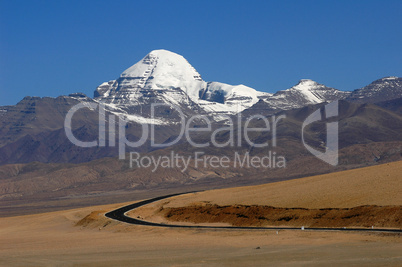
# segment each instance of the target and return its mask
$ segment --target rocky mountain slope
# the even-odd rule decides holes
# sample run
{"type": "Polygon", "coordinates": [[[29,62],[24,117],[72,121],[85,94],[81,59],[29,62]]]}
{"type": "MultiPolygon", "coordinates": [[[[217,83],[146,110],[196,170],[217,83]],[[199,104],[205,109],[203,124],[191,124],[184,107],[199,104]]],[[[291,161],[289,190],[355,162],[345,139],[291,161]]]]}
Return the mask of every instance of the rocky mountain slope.
{"type": "Polygon", "coordinates": [[[360,103],[374,103],[391,100],[402,97],[402,78],[396,77],[384,77],[386,78],[379,79],[364,87],[353,91],[347,98],[347,100],[360,103]]]}
{"type": "MultiPolygon", "coordinates": [[[[128,155],[126,160],[108,157],[78,164],[54,163],[44,163],[34,162],[23,164],[8,164],[0,167],[0,197],[4,203],[33,200],[39,198],[73,198],[78,195],[89,195],[101,198],[106,194],[123,194],[133,192],[146,192],[154,190],[164,190],[170,188],[185,188],[200,189],[270,182],[348,169],[400,160],[402,159],[402,119],[400,115],[372,104],[359,104],[340,101],[339,110],[339,165],[334,167],[329,165],[313,156],[302,144],[301,130],[304,119],[323,104],[319,104],[282,112],[278,114],[286,116],[277,126],[277,146],[273,147],[271,133],[261,132],[249,136],[256,143],[269,142],[269,147],[259,148],[248,145],[243,136],[241,139],[242,145],[222,148],[212,146],[197,148],[187,143],[180,143],[170,147],[149,152],[141,152],[142,156],[152,158],[171,157],[172,153],[180,153],[180,157],[191,157],[188,168],[184,169],[179,166],[153,168],[152,164],[148,167],[135,166],[130,167],[128,155]],[[263,168],[240,167],[234,165],[213,167],[209,164],[205,165],[196,163],[194,155],[197,151],[208,157],[217,156],[227,156],[232,163],[236,160],[235,152],[242,156],[248,153],[252,157],[262,157],[270,155],[271,159],[283,156],[286,160],[286,168],[273,167],[263,168]]],[[[323,150],[322,142],[325,138],[326,129],[325,125],[328,121],[324,120],[313,124],[304,130],[304,140],[318,150],[323,150]]],[[[201,143],[210,138],[210,134],[205,133],[194,137],[194,142],[201,143]]],[[[219,143],[226,142],[229,134],[226,130],[216,137],[219,143]]],[[[251,123],[250,127],[261,127],[261,121],[256,120],[251,123]]],[[[73,151],[72,155],[86,155],[85,150],[73,151]]],[[[42,144],[51,139],[40,139],[42,144]]],[[[234,135],[236,140],[239,132],[235,131],[234,135]]]]}

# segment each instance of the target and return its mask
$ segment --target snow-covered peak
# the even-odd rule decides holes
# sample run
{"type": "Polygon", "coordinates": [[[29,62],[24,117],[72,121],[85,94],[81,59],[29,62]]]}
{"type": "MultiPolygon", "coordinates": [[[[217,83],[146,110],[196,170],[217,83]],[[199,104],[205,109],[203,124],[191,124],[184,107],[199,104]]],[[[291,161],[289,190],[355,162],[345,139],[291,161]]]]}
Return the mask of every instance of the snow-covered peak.
{"type": "Polygon", "coordinates": [[[319,94],[317,94],[318,89],[319,90],[331,89],[333,88],[329,88],[310,79],[301,79],[296,85],[289,89],[282,91],[277,92],[282,92],[280,93],[289,92],[293,92],[301,95],[311,104],[320,103],[324,101],[323,97],[319,94]]]}
{"type": "Polygon", "coordinates": [[[242,84],[234,86],[218,82],[210,82],[212,83],[208,83],[207,90],[206,90],[204,98],[208,100],[219,102],[220,101],[213,100],[214,95],[218,94],[223,95],[221,96],[225,98],[225,100],[232,99],[240,97],[246,97],[256,99],[255,103],[256,102],[258,101],[258,97],[261,96],[269,96],[273,94],[268,93],[260,92],[250,87],[246,86],[242,84]]]}
{"type": "Polygon", "coordinates": [[[123,72],[120,77],[129,79],[131,78],[135,79],[134,84],[144,89],[154,89],[154,90],[170,88],[180,88],[188,94],[192,96],[198,96],[199,87],[202,80],[200,74],[189,63],[183,56],[166,50],[154,50],[147,55],[140,61],[123,72]]]}
{"type": "Polygon", "coordinates": [[[142,76],[145,72],[150,71],[155,71],[154,76],[164,76],[170,78],[174,77],[180,80],[191,79],[201,80],[199,73],[195,70],[183,56],[167,50],[153,50],[148,54],[140,61],[134,65],[124,71],[121,75],[121,77],[131,77],[133,78],[142,76]]]}
{"type": "Polygon", "coordinates": [[[279,91],[272,96],[264,99],[268,104],[271,109],[280,109],[284,110],[289,109],[303,107],[303,106],[325,102],[330,102],[339,99],[343,99],[351,93],[337,90],[338,89],[331,88],[312,80],[308,79],[302,79],[294,86],[288,89],[279,91]]]}
{"type": "Polygon", "coordinates": [[[298,84],[291,88],[303,90],[304,89],[308,89],[312,87],[319,86],[320,84],[315,81],[314,81],[310,79],[301,79],[298,83],[298,84]]]}
{"type": "Polygon", "coordinates": [[[272,96],[272,94],[258,91],[250,87],[241,84],[235,86],[222,83],[218,82],[208,82],[206,88],[200,91],[200,98],[197,102],[208,112],[217,112],[229,114],[234,114],[250,107],[257,103],[259,99],[266,98],[272,96]]]}
{"type": "Polygon", "coordinates": [[[385,77],[379,80],[388,81],[386,80],[390,81],[400,79],[398,77],[394,76],[388,76],[390,77],[385,77]]]}
{"type": "Polygon", "coordinates": [[[385,77],[374,81],[370,84],[366,86],[359,89],[354,90],[351,94],[348,100],[363,103],[368,103],[368,102],[372,103],[389,100],[402,97],[402,78],[390,76],[391,77],[385,77]]]}
{"type": "Polygon", "coordinates": [[[319,82],[314,81],[310,79],[301,79],[296,85],[289,89],[304,91],[305,90],[309,90],[314,89],[318,87],[322,87],[324,85],[317,83],[319,82]]]}

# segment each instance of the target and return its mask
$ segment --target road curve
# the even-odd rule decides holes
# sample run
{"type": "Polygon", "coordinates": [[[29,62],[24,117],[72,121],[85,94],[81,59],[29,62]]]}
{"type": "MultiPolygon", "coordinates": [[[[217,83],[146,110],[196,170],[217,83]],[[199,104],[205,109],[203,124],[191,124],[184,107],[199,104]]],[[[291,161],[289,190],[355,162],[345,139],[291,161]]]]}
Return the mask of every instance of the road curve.
{"type": "MultiPolygon", "coordinates": [[[[135,218],[129,217],[125,215],[127,212],[140,207],[157,201],[175,196],[186,194],[194,193],[199,191],[192,191],[194,192],[189,192],[173,194],[158,197],[142,201],[122,207],[104,214],[107,217],[118,221],[136,225],[152,226],[156,227],[177,228],[205,229],[225,229],[248,230],[303,230],[299,227],[250,227],[228,226],[208,226],[186,225],[164,224],[157,223],[141,220],[135,218]]],[[[402,229],[381,229],[359,228],[312,228],[304,227],[304,230],[313,231],[344,231],[367,232],[379,232],[398,233],[402,233],[402,229]]]]}

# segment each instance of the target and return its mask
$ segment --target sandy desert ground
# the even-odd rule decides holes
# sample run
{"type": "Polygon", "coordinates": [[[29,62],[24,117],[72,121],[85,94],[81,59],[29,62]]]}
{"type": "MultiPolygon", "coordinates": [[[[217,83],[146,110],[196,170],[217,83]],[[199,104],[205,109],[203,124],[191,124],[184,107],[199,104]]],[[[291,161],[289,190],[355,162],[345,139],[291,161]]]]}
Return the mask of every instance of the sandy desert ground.
{"type": "MultiPolygon", "coordinates": [[[[174,266],[234,266],[279,265],[298,266],[302,265],[315,266],[341,265],[352,266],[402,266],[402,240],[400,234],[296,231],[286,230],[281,231],[207,230],[158,228],[143,226],[128,225],[105,218],[104,213],[128,203],[121,203],[40,214],[0,218],[0,266],[7,266],[174,266]]],[[[189,195],[179,196],[162,204],[175,207],[208,201],[221,205],[238,204],[248,204],[271,205],[281,207],[352,207],[360,205],[401,205],[401,185],[402,161],[367,168],[259,186],[207,191],[189,195]]],[[[162,203],[156,203],[136,212],[146,217],[156,216],[151,212],[162,203]],[[146,210],[149,214],[141,213],[146,210]]]]}

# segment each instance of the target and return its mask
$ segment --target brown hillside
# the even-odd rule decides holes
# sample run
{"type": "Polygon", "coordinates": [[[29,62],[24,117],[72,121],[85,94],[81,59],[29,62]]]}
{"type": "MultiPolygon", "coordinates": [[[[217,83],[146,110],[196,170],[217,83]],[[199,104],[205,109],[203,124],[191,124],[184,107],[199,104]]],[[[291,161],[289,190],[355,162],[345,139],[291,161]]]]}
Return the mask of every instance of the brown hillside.
{"type": "Polygon", "coordinates": [[[168,207],[179,207],[194,203],[206,202],[222,206],[229,205],[263,205],[287,208],[293,208],[297,207],[310,209],[329,208],[351,208],[366,205],[376,205],[380,206],[395,205],[402,205],[402,161],[400,161],[381,165],[321,175],[281,182],[255,186],[250,186],[201,192],[192,195],[178,196],[169,203],[168,207]]]}

